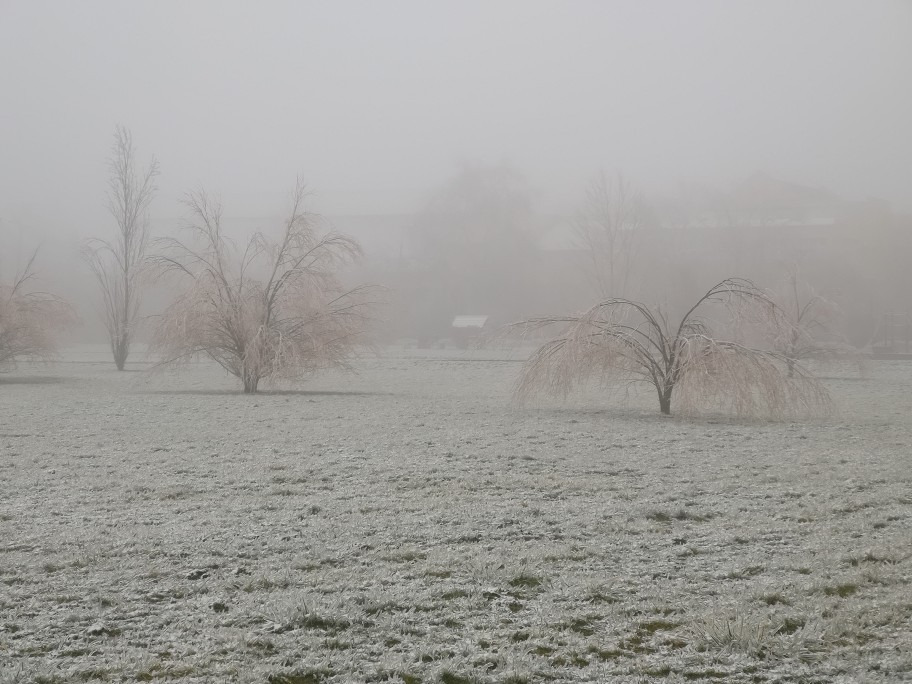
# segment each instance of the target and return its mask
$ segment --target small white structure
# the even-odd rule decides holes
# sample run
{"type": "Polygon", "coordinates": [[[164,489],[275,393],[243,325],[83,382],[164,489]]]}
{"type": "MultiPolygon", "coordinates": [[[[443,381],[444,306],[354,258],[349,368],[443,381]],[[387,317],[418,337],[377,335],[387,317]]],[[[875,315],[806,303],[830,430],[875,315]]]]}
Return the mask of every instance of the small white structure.
{"type": "Polygon", "coordinates": [[[457,315],[452,322],[452,327],[458,329],[472,328],[477,329],[483,329],[489,317],[486,315],[457,315]]]}
{"type": "Polygon", "coordinates": [[[452,322],[453,336],[454,340],[458,346],[465,348],[469,346],[473,338],[480,334],[483,330],[489,318],[489,315],[457,315],[452,322]]]}

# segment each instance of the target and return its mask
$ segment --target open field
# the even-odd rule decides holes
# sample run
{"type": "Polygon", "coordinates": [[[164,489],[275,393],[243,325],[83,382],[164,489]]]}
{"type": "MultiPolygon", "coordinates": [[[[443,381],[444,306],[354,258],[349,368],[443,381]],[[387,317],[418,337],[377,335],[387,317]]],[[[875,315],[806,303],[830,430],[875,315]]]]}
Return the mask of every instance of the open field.
{"type": "Polygon", "coordinates": [[[597,394],[519,409],[508,401],[519,363],[442,353],[423,356],[392,353],[359,363],[359,375],[326,374],[301,387],[246,396],[216,367],[198,363],[175,375],[122,374],[77,353],[48,368],[24,367],[0,377],[0,682],[140,681],[313,683],[322,682],[688,682],[892,682],[912,679],[912,362],[873,362],[868,376],[826,379],[841,411],[833,420],[804,423],[743,423],[720,418],[663,419],[651,395],[601,403],[597,394]]]}

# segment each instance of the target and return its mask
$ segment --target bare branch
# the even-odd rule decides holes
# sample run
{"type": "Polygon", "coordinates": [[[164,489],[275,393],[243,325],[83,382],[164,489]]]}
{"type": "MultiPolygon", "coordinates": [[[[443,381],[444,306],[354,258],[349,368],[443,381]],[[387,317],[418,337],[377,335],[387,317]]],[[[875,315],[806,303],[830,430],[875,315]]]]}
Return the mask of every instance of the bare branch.
{"type": "Polygon", "coordinates": [[[602,171],[588,184],[582,204],[575,217],[573,225],[578,239],[588,258],[589,275],[600,298],[628,296],[632,268],[637,246],[637,234],[642,222],[641,215],[641,200],[634,191],[629,181],[619,172],[613,179],[602,171]]]}
{"type": "Polygon", "coordinates": [[[37,254],[37,249],[30,257],[24,268],[17,273],[10,284],[0,283],[0,371],[13,367],[19,358],[35,361],[46,360],[52,357],[56,350],[56,341],[60,332],[75,322],[75,316],[71,307],[57,296],[44,292],[30,289],[29,285],[34,281],[34,265],[37,254]]]}
{"type": "Polygon", "coordinates": [[[134,334],[141,303],[142,280],[146,274],[146,253],[149,240],[147,211],[156,191],[154,182],[158,172],[158,162],[153,158],[147,168],[140,173],[136,168],[136,155],[131,133],[127,128],[117,126],[109,162],[108,207],[118,226],[114,240],[91,239],[83,246],[83,256],[96,278],[102,293],[102,313],[117,370],[123,370],[134,334]]]}
{"type": "Polygon", "coordinates": [[[171,238],[161,243],[165,251],[155,259],[163,270],[187,277],[188,286],[161,317],[153,338],[153,349],[163,356],[162,365],[177,363],[202,353],[242,380],[245,392],[256,392],[261,380],[296,379],[328,367],[347,368],[358,344],[363,342],[378,288],[365,286],[345,290],[336,273],[339,267],[360,255],[360,247],[353,239],[334,233],[317,235],[314,229],[315,217],[304,209],[305,189],[299,181],[281,237],[275,243],[258,231],[253,235],[241,251],[223,236],[221,224],[221,206],[200,191],[189,195],[186,202],[196,220],[189,226],[196,239],[196,244],[171,238]]]}
{"type": "Polygon", "coordinates": [[[808,360],[829,363],[839,360],[846,360],[855,364],[860,372],[864,372],[864,364],[862,355],[839,330],[842,314],[840,307],[834,302],[818,294],[806,283],[800,280],[797,267],[793,266],[789,270],[785,284],[779,288],[777,299],[784,314],[776,321],[777,325],[766,331],[768,337],[772,336],[772,347],[786,359],[790,374],[795,372],[796,364],[808,360]]]}

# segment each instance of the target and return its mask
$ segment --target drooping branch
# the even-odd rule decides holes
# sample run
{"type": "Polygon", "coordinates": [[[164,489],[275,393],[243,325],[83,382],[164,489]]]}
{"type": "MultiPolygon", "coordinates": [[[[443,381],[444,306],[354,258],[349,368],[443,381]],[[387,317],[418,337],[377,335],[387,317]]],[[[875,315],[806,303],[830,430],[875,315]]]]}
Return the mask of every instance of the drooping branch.
{"type": "Polygon", "coordinates": [[[792,412],[823,414],[831,408],[825,388],[802,367],[789,373],[788,358],[780,352],[755,348],[713,334],[712,327],[700,314],[712,305],[720,305],[733,319],[747,308],[758,310],[752,320],[765,320],[768,326],[778,325],[783,313],[762,289],[743,279],[727,279],[712,287],[688,309],[677,325],[671,326],[663,313],[639,302],[615,298],[600,303],[580,315],[532,319],[512,326],[514,331],[527,334],[554,325],[562,325],[562,332],[538,348],[526,361],[514,391],[518,399],[525,400],[539,392],[565,395],[589,381],[607,384],[622,382],[647,382],[656,390],[662,413],[670,413],[673,395],[680,409],[692,411],[702,409],[729,410],[741,416],[764,415],[777,418],[792,412]]]}

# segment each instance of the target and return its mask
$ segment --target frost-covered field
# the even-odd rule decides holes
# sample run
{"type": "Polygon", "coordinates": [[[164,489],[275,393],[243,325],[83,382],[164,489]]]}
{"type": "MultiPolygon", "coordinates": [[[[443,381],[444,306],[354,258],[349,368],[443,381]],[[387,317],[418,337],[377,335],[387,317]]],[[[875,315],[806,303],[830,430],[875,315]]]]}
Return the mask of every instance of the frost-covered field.
{"type": "Polygon", "coordinates": [[[827,379],[842,414],[826,423],[748,423],[709,418],[690,420],[660,418],[651,395],[599,404],[598,394],[522,410],[509,405],[509,391],[519,367],[515,361],[391,354],[361,363],[359,376],[325,375],[295,390],[244,396],[220,370],[202,363],[170,377],[120,372],[76,354],[49,368],[23,367],[0,380],[0,682],[161,681],[306,683],[399,681],[428,683],[569,681],[894,682],[912,678],[912,363],[873,363],[868,378],[827,379]]]}

